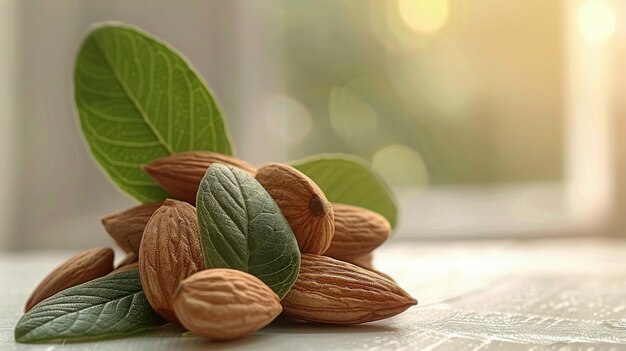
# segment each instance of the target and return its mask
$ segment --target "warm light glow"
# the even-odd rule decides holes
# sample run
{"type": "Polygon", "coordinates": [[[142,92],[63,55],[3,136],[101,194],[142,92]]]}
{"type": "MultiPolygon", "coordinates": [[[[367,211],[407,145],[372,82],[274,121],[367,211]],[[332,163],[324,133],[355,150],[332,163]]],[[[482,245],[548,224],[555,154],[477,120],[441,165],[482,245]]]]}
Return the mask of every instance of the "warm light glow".
{"type": "Polygon", "coordinates": [[[578,12],[578,26],[583,38],[592,43],[598,43],[606,40],[615,32],[615,15],[609,3],[604,0],[588,0],[583,3],[578,12]]]}
{"type": "Polygon", "coordinates": [[[427,33],[433,33],[439,30],[444,25],[447,20],[449,11],[448,0],[398,0],[398,7],[401,17],[409,27],[416,31],[427,33]]]}

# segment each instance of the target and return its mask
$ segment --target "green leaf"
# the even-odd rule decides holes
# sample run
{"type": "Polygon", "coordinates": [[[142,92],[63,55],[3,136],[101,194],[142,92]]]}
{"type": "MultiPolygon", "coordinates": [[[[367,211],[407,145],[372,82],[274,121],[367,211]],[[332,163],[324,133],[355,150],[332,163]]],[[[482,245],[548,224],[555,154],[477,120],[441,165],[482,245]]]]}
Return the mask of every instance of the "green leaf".
{"type": "Polygon", "coordinates": [[[93,280],[64,290],[42,301],[25,314],[18,322],[15,328],[15,341],[23,343],[29,343],[47,341],[76,341],[123,336],[159,326],[165,323],[151,308],[143,292],[137,267],[128,270],[93,280]]]}
{"type": "Polygon", "coordinates": [[[268,285],[281,299],[286,295],[298,276],[300,265],[300,254],[295,237],[289,225],[276,204],[267,192],[254,178],[238,168],[214,163],[208,169],[200,184],[197,196],[197,210],[203,251],[207,268],[231,268],[247,272],[257,277],[268,285]]]}
{"type": "Polygon", "coordinates": [[[365,161],[353,156],[340,154],[323,154],[297,161],[290,162],[291,165],[312,179],[322,190],[329,201],[363,207],[379,213],[389,221],[393,228],[397,222],[397,210],[394,198],[389,188],[384,182],[371,168],[365,161]]]}
{"type": "Polygon", "coordinates": [[[121,26],[108,25],[93,30],[83,43],[78,54],[74,73],[75,99],[84,136],[94,157],[118,187],[142,202],[156,201],[166,198],[167,194],[140,169],[142,165],[161,157],[184,151],[196,151],[203,150],[231,154],[231,145],[219,108],[212,94],[195,71],[180,55],[163,43],[134,28],[121,26]]]}

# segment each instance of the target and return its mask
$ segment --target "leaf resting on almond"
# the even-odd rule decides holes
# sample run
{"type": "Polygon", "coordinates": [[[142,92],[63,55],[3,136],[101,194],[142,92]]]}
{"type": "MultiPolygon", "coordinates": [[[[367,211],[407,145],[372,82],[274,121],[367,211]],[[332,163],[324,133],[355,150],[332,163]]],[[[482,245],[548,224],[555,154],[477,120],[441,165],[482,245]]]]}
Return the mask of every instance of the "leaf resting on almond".
{"type": "Polygon", "coordinates": [[[235,167],[218,164],[213,164],[208,169],[200,185],[196,202],[202,245],[206,268],[231,268],[250,273],[265,283],[281,298],[285,296],[297,278],[300,266],[300,254],[295,237],[289,225],[276,204],[265,190],[252,176],[235,167]]]}
{"type": "Polygon", "coordinates": [[[159,326],[165,323],[151,308],[143,292],[139,276],[138,269],[135,268],[93,280],[64,290],[39,303],[19,320],[15,329],[15,341],[23,343],[29,343],[49,341],[76,341],[123,336],[159,326]]]}

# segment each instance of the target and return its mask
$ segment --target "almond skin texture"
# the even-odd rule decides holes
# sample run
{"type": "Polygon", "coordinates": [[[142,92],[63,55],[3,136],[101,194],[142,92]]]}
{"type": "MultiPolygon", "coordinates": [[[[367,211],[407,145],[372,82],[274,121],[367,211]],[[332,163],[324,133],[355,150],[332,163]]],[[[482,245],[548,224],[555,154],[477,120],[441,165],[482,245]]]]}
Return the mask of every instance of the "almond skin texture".
{"type": "Polygon", "coordinates": [[[256,176],[257,181],[261,184],[274,200],[287,220],[296,237],[301,252],[321,255],[329,248],[335,231],[334,224],[334,213],[331,205],[320,188],[308,177],[294,168],[284,164],[272,163],[258,169],[256,176]]]}
{"type": "Polygon", "coordinates": [[[285,313],[293,317],[308,321],[335,324],[356,324],[374,321],[394,316],[417,304],[417,301],[393,282],[374,273],[351,264],[323,256],[302,254],[300,275],[291,290],[281,302],[285,313]]]}
{"type": "Polygon", "coordinates": [[[180,281],[204,268],[204,260],[201,250],[199,230],[195,208],[186,202],[168,199],[154,214],[148,223],[144,232],[139,252],[139,259],[138,264],[141,281],[147,299],[154,310],[167,320],[174,323],[178,322],[171,306],[171,299],[180,281]]]}
{"type": "Polygon", "coordinates": [[[265,327],[281,313],[282,309],[278,296],[266,285],[259,279],[247,273],[237,270],[220,268],[201,271],[182,281],[173,298],[173,305],[175,312],[183,326],[195,334],[214,340],[230,340],[239,338],[265,327]]]}
{"type": "Polygon", "coordinates": [[[164,202],[157,202],[137,206],[121,211],[102,217],[101,221],[106,231],[125,252],[138,254],[144,229],[147,223],[153,214],[164,202]]]}
{"type": "Polygon", "coordinates": [[[348,260],[352,257],[361,256],[371,252],[383,243],[389,236],[391,232],[391,227],[388,221],[384,217],[377,213],[364,208],[349,205],[333,203],[335,223],[335,233],[332,241],[325,255],[331,257],[342,260],[348,260]]]}
{"type": "Polygon", "coordinates": [[[164,189],[175,198],[182,200],[195,205],[196,197],[200,182],[210,165],[214,163],[219,163],[237,167],[249,173],[253,176],[256,174],[256,169],[252,166],[244,161],[225,155],[219,153],[194,151],[188,152],[180,153],[158,159],[147,165],[143,165],[143,170],[149,175],[164,189]]]}
{"type": "Polygon", "coordinates": [[[25,305],[24,312],[28,311],[39,302],[55,294],[60,291],[68,288],[103,276],[111,272],[113,268],[114,253],[112,249],[108,248],[94,248],[82,252],[70,258],[55,269],[36,287],[25,305]]]}

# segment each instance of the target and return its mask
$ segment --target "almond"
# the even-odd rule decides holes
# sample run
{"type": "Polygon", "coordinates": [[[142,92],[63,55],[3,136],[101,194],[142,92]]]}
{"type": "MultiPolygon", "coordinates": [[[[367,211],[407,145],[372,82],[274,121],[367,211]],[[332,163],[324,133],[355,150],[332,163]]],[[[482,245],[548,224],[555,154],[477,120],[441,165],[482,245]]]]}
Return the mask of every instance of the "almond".
{"type": "Polygon", "coordinates": [[[146,226],[140,246],[138,266],[142,285],[147,299],[154,310],[170,322],[178,322],[171,306],[171,298],[180,281],[198,271],[204,269],[204,260],[201,248],[199,231],[195,208],[186,202],[168,199],[154,214],[146,226]]]}
{"type": "Polygon", "coordinates": [[[338,324],[356,324],[374,321],[390,317],[399,314],[418,302],[393,282],[374,273],[351,264],[323,256],[302,254],[301,269],[298,279],[290,291],[281,302],[285,313],[299,319],[315,322],[338,324]]]}
{"type": "Polygon", "coordinates": [[[122,249],[128,253],[138,253],[144,229],[151,216],[164,202],[156,202],[147,204],[140,205],[102,217],[101,221],[106,231],[122,249]]]}
{"type": "Polygon", "coordinates": [[[257,181],[261,184],[274,200],[287,220],[296,237],[301,253],[323,254],[331,244],[334,232],[334,219],[333,208],[320,188],[308,177],[294,168],[285,164],[273,163],[260,168],[256,175],[257,181]]]}
{"type": "Polygon", "coordinates": [[[388,221],[384,217],[377,213],[361,207],[343,204],[333,203],[335,223],[335,233],[329,248],[324,255],[342,260],[344,260],[369,253],[382,244],[389,236],[391,232],[391,227],[388,221]]]}
{"type": "Polygon", "coordinates": [[[82,252],[71,257],[51,272],[46,277],[34,290],[27,302],[24,309],[26,313],[34,306],[41,301],[65,289],[103,276],[111,272],[113,268],[114,253],[112,249],[108,248],[94,248],[82,252]]]}
{"type": "Polygon", "coordinates": [[[231,269],[209,269],[197,273],[182,281],[173,298],[173,307],[182,325],[193,333],[215,340],[229,340],[239,338],[265,327],[281,313],[282,309],[278,296],[266,285],[259,279],[247,273],[231,269]]]}
{"type": "Polygon", "coordinates": [[[148,174],[164,189],[175,198],[194,204],[196,201],[196,194],[198,190],[200,182],[210,165],[214,163],[218,163],[235,166],[249,173],[253,176],[256,174],[256,169],[252,166],[244,161],[225,155],[218,153],[193,151],[195,152],[188,152],[180,153],[158,159],[147,165],[143,165],[143,170],[148,174]]]}

